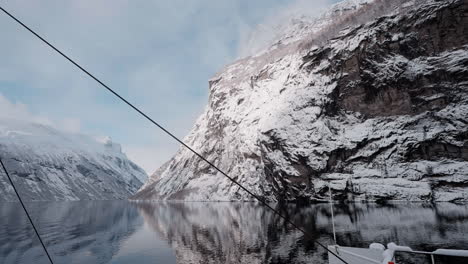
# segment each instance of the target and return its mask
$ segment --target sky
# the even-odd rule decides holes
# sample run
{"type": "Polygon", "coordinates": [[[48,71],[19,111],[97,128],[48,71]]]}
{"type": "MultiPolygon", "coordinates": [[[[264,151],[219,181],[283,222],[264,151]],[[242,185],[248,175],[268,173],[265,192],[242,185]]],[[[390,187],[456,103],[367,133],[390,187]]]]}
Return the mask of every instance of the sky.
{"type": "MultiPolygon", "coordinates": [[[[338,0],[170,0],[163,1],[117,0],[3,0],[0,5],[18,18],[150,116],[180,138],[186,136],[206,105],[208,98],[208,80],[225,65],[249,53],[250,47],[245,43],[251,43],[259,26],[266,27],[279,22],[291,13],[302,12],[314,15],[338,0]]],[[[177,143],[118,100],[83,73],[1,13],[0,18],[0,29],[2,33],[0,44],[0,115],[47,124],[72,133],[81,133],[96,136],[110,136],[112,140],[121,144],[126,155],[150,174],[174,155],[179,147],[177,143]]]]}

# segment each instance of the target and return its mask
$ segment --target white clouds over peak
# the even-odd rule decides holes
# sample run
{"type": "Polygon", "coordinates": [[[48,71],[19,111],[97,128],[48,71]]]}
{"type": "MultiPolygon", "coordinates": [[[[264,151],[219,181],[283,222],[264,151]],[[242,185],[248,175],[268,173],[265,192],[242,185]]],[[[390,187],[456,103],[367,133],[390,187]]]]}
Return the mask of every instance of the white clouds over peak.
{"type": "Polygon", "coordinates": [[[0,119],[12,119],[21,121],[38,123],[46,125],[52,125],[52,121],[44,116],[37,115],[33,115],[25,104],[18,102],[13,102],[9,101],[6,97],[0,94],[0,119]]]}
{"type": "Polygon", "coordinates": [[[60,130],[73,133],[80,133],[81,123],[79,119],[73,118],[67,118],[63,119],[55,120],[54,121],[50,118],[40,114],[34,114],[29,110],[27,105],[20,102],[12,102],[0,93],[0,119],[10,119],[17,120],[29,123],[36,123],[53,127],[60,130]]]}

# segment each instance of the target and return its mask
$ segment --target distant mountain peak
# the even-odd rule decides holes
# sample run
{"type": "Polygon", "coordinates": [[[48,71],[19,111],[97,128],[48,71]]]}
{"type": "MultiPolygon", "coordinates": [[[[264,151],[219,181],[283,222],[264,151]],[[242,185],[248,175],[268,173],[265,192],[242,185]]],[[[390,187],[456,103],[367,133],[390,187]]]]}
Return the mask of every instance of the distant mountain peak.
{"type": "MultiPolygon", "coordinates": [[[[123,154],[120,145],[114,142],[108,137],[97,139],[87,135],[64,132],[47,125],[12,119],[0,118],[0,147],[1,155],[18,188],[25,200],[52,200],[105,199],[124,199],[136,192],[147,178],[146,173],[123,154]]],[[[15,200],[13,193],[5,177],[0,177],[0,184],[1,200],[15,200]]]]}

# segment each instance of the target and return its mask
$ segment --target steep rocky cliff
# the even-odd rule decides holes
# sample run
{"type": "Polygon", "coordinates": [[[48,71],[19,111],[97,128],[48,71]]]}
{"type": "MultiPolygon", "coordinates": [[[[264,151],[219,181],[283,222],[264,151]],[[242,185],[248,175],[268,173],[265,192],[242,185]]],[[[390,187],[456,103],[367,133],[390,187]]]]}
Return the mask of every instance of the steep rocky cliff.
{"type": "MultiPolygon", "coordinates": [[[[113,142],[108,138],[100,141],[88,136],[63,132],[49,126],[21,121],[0,118],[0,156],[17,187],[22,198],[27,201],[38,200],[80,200],[125,199],[136,192],[146,179],[146,173],[134,163],[130,161],[122,151],[120,145],[113,142]]],[[[0,168],[0,201],[17,201],[16,197],[4,171],[0,168]]]]}
{"type": "MultiPolygon", "coordinates": [[[[307,200],[324,198],[330,185],[337,200],[413,200],[468,201],[468,0],[434,1],[346,1],[314,22],[327,21],[309,31],[303,25],[299,38],[283,42],[281,38],[273,46],[258,54],[238,61],[228,66],[209,82],[210,93],[208,106],[184,141],[253,192],[270,200],[307,200]],[[339,12],[335,19],[329,18],[339,12]]],[[[134,199],[219,200],[251,200],[252,198],[186,149],[181,148],[151,183],[142,187],[134,199]]],[[[292,39],[287,33],[285,39],[292,39]]]]}

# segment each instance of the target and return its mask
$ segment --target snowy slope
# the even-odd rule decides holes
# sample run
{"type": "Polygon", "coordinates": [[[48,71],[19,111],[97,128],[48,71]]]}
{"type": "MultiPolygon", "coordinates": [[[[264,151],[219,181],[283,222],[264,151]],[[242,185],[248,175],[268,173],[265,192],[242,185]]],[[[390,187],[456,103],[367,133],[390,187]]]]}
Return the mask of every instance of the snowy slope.
{"type": "MultiPolygon", "coordinates": [[[[48,126],[10,119],[1,118],[0,123],[0,155],[19,189],[20,193],[25,200],[63,200],[96,199],[122,199],[131,195],[140,187],[147,177],[145,172],[126,157],[119,144],[114,143],[109,139],[96,139],[83,135],[66,133],[48,126]]],[[[14,194],[3,171],[0,171],[0,200],[15,200],[14,194]]]]}
{"type": "MultiPolygon", "coordinates": [[[[391,199],[451,201],[468,199],[468,33],[467,2],[462,0],[446,1],[375,1],[359,7],[354,16],[339,16],[324,23],[318,33],[300,35],[300,39],[238,61],[228,66],[209,82],[210,90],[209,102],[205,112],[198,120],[185,142],[252,191],[270,200],[323,199],[329,183],[338,199],[369,200],[391,199]]],[[[251,200],[251,197],[185,149],[180,149],[161,174],[137,193],[135,199],[215,200],[251,200]]]]}

